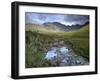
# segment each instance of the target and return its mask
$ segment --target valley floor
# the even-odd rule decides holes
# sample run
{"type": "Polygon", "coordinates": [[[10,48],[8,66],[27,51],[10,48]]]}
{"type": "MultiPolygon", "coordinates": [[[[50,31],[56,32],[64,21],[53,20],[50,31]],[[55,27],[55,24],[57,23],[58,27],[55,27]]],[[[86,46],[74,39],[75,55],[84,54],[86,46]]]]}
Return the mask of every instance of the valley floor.
{"type": "Polygon", "coordinates": [[[62,66],[70,66],[85,65],[89,65],[89,31],[88,26],[85,27],[79,30],[71,32],[60,33],[46,32],[34,30],[30,31],[32,30],[27,30],[25,31],[26,35],[26,43],[25,50],[26,48],[25,59],[25,66],[26,68],[41,67],[45,67],[62,66]]]}

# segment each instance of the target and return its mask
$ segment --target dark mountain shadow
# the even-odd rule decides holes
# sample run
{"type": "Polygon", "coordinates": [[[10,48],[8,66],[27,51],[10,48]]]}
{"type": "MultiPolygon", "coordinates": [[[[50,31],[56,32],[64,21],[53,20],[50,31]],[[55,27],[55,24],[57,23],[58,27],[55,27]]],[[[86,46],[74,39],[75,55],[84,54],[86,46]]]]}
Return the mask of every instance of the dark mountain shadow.
{"type": "Polygon", "coordinates": [[[89,21],[87,22],[82,25],[78,24],[73,25],[69,26],[71,25],[66,25],[59,22],[49,22],[43,23],[43,26],[46,27],[51,27],[51,28],[55,27],[61,30],[61,31],[65,31],[65,32],[79,29],[89,24],[89,21]]]}

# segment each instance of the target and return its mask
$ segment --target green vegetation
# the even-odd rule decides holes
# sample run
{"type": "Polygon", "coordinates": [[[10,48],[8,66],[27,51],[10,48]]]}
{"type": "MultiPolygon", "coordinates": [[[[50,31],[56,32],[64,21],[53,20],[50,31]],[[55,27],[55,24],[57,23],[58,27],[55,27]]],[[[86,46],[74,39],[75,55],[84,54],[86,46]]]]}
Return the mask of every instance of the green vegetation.
{"type": "Polygon", "coordinates": [[[64,39],[66,41],[66,44],[69,41],[72,46],[71,47],[76,52],[76,54],[78,54],[86,58],[89,60],[89,27],[87,26],[82,28],[83,28],[74,32],[69,33],[72,35],[68,36],[67,34],[66,35],[64,35],[64,39]],[[66,40],[67,40],[67,41],[66,40]]]}
{"type": "Polygon", "coordinates": [[[26,50],[26,54],[25,67],[28,68],[37,67],[50,66],[50,63],[46,60],[44,59],[45,55],[45,54],[49,48],[50,47],[50,43],[56,42],[54,41],[56,40],[60,40],[58,41],[62,40],[64,41],[66,45],[70,46],[74,51],[75,53],[84,57],[88,59],[89,61],[89,25],[86,26],[78,30],[69,32],[54,32],[48,31],[43,29],[42,31],[41,29],[39,30],[33,29],[32,27],[32,30],[30,26],[28,30],[28,27],[26,27],[26,32],[25,30],[26,36],[26,47],[25,45],[26,50]]]}

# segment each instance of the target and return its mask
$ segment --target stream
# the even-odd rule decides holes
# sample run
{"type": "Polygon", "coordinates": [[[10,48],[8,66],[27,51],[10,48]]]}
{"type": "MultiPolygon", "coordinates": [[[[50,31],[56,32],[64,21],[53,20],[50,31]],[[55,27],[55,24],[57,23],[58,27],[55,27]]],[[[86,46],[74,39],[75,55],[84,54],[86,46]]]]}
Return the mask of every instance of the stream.
{"type": "Polygon", "coordinates": [[[89,65],[89,63],[86,58],[83,58],[83,57],[76,54],[75,53],[72,49],[68,47],[64,44],[62,42],[62,45],[58,44],[55,46],[56,45],[52,45],[52,46],[47,52],[45,58],[47,60],[52,64],[50,65],[57,66],[70,66],[83,65],[89,65]]]}

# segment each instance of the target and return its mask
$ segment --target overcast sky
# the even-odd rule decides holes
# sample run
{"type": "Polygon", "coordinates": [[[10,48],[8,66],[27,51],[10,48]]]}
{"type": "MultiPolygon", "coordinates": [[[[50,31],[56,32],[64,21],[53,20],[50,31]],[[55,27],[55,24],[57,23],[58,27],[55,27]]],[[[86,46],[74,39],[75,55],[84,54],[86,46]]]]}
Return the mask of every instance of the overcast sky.
{"type": "Polygon", "coordinates": [[[72,14],[74,15],[70,14],[59,14],[45,13],[39,13],[29,12],[25,12],[25,23],[29,23],[38,24],[42,24],[48,22],[59,22],[66,25],[72,25],[79,24],[83,24],[88,21],[89,21],[89,16],[87,15],[78,15],[72,14]]]}

